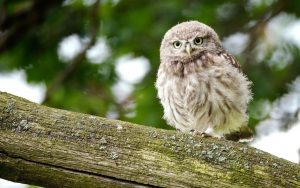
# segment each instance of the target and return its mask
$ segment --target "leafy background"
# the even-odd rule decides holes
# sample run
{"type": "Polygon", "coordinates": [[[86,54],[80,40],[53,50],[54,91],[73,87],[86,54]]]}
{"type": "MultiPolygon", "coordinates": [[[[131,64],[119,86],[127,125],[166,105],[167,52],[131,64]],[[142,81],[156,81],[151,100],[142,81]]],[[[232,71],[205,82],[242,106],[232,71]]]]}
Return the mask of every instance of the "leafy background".
{"type": "MultiPolygon", "coordinates": [[[[19,70],[28,83],[38,85],[41,89],[42,97],[37,101],[48,106],[133,122],[144,125],[168,129],[172,129],[161,119],[163,112],[156,95],[154,84],[159,63],[159,49],[161,40],[167,29],[180,22],[188,20],[198,20],[213,27],[217,32],[222,40],[225,48],[237,57],[245,73],[253,83],[253,100],[249,107],[250,118],[249,125],[257,133],[257,137],[266,137],[276,130],[279,132],[293,130],[300,126],[300,76],[300,36],[300,1],[294,0],[285,1],[281,0],[218,0],[214,1],[204,0],[188,0],[184,1],[176,0],[153,1],[147,0],[74,0],[49,0],[45,1],[33,0],[22,1],[18,0],[1,0],[0,5],[0,76],[19,70]]],[[[288,143],[295,146],[292,151],[298,152],[300,145],[300,139],[288,143]]],[[[277,139],[284,139],[282,134],[277,139]]],[[[297,162],[297,158],[291,161],[297,162]]]]}

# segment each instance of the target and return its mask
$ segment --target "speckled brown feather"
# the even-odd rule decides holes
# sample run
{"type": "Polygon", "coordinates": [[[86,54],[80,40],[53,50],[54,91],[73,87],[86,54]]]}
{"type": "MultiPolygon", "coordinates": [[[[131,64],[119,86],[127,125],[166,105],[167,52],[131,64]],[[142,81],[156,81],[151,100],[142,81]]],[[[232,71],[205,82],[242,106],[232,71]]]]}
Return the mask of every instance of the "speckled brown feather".
{"type": "Polygon", "coordinates": [[[242,72],[240,64],[236,61],[235,57],[225,51],[221,51],[217,53],[218,55],[224,57],[227,61],[227,62],[231,64],[235,67],[240,71],[242,72]]]}

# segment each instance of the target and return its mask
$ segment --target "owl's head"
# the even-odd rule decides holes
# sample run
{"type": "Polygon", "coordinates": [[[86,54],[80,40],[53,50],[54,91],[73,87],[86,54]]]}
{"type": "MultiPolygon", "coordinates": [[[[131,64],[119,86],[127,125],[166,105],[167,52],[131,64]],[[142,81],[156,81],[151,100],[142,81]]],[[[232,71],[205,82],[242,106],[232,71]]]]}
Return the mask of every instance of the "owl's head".
{"type": "Polygon", "coordinates": [[[214,30],[210,27],[204,24],[197,21],[190,21],[184,22],[176,25],[167,31],[162,41],[160,49],[160,56],[162,62],[166,61],[168,62],[175,61],[188,62],[197,57],[205,51],[211,51],[215,52],[221,48],[221,44],[218,36],[214,30]]]}

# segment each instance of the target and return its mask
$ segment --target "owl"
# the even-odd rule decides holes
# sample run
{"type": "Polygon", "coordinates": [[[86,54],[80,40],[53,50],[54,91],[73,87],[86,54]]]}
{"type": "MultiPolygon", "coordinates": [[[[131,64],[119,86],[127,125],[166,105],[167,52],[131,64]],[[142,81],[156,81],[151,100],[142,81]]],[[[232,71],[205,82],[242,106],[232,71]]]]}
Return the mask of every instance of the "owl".
{"type": "Polygon", "coordinates": [[[250,138],[252,135],[247,127],[248,121],[247,108],[248,104],[251,99],[251,83],[242,72],[240,67],[232,55],[225,51],[216,32],[210,27],[197,21],[188,21],[176,25],[166,32],[161,43],[160,52],[160,64],[155,85],[157,89],[159,98],[164,110],[164,118],[168,124],[183,132],[191,132],[199,134],[203,136],[209,136],[221,138],[225,137],[233,140],[246,139],[250,138]],[[243,130],[247,130],[245,134],[242,134],[243,130]]]}

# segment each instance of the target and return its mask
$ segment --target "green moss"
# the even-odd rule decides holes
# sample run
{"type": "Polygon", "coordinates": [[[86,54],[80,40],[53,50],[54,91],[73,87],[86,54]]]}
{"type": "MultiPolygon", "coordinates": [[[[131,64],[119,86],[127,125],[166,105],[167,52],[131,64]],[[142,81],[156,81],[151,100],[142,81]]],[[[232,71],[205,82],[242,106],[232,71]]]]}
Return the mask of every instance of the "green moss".
{"type": "Polygon", "coordinates": [[[256,175],[261,176],[268,176],[268,173],[265,172],[269,171],[267,169],[269,168],[259,165],[254,165],[253,167],[253,171],[256,175]]]}
{"type": "Polygon", "coordinates": [[[187,161],[184,161],[192,164],[192,169],[196,171],[196,172],[200,172],[200,173],[208,175],[212,177],[225,179],[230,180],[231,178],[230,174],[228,173],[227,173],[221,169],[216,169],[216,167],[206,163],[203,163],[203,161],[195,160],[191,160],[187,161]]]}

